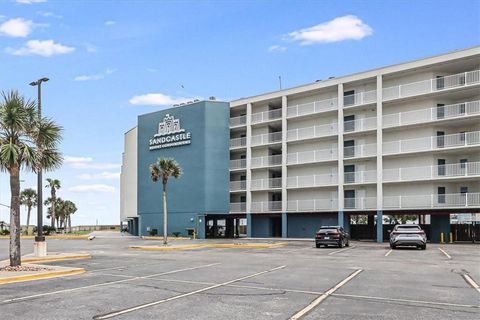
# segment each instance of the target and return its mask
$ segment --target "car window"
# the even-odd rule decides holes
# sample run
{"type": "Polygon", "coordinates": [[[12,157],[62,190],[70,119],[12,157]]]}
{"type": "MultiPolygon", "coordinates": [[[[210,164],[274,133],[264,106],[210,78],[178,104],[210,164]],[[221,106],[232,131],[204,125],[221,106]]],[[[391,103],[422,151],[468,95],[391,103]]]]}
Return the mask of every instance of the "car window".
{"type": "Polygon", "coordinates": [[[398,225],[396,229],[399,230],[420,230],[421,228],[419,226],[413,225],[398,225]]]}

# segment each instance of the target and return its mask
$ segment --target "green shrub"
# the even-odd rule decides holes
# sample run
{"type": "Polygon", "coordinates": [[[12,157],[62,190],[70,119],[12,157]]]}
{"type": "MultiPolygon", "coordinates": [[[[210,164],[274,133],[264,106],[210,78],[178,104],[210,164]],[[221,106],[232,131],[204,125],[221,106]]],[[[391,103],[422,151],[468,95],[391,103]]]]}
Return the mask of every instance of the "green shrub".
{"type": "Polygon", "coordinates": [[[151,229],[149,232],[150,236],[156,236],[158,234],[158,230],[156,229],[151,229]]]}
{"type": "Polygon", "coordinates": [[[172,233],[174,237],[179,237],[181,234],[181,232],[174,232],[172,233]]]}

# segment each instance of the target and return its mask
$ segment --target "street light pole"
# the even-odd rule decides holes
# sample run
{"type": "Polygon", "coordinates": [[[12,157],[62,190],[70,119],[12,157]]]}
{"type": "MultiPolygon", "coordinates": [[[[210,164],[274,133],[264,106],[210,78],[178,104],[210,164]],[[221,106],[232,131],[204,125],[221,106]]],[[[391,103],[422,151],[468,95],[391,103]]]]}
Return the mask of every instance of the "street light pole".
{"type": "MultiPolygon", "coordinates": [[[[45,238],[43,235],[43,185],[42,172],[42,168],[38,168],[37,177],[37,235],[35,238],[35,242],[45,242],[45,238]]],[[[41,86],[42,82],[47,82],[49,79],[45,77],[30,83],[31,86],[37,86],[38,90],[38,96],[37,100],[38,108],[38,115],[41,119],[41,86]]],[[[46,246],[45,248],[45,255],[46,253],[46,246]]]]}

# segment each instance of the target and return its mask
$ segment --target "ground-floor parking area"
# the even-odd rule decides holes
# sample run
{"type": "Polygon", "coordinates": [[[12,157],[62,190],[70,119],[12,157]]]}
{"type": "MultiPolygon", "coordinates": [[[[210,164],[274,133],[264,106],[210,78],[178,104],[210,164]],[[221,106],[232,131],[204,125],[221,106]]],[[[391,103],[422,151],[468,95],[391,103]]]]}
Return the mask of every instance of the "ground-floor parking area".
{"type": "MultiPolygon", "coordinates": [[[[480,281],[480,257],[478,245],[441,245],[429,244],[426,251],[411,249],[390,250],[388,243],[351,242],[351,247],[315,249],[313,242],[291,242],[288,246],[271,249],[207,248],[179,251],[150,251],[128,250],[129,245],[158,245],[159,241],[149,241],[128,237],[98,237],[94,241],[76,240],[49,240],[49,249],[53,251],[86,251],[92,253],[92,259],[57,262],[51,264],[86,268],[87,273],[68,277],[0,285],[0,310],[3,319],[234,319],[480,319],[480,290],[473,287],[480,281]]],[[[0,240],[0,260],[7,257],[8,240],[0,240]]],[[[32,245],[31,241],[24,241],[23,245],[27,252],[32,245]]]]}

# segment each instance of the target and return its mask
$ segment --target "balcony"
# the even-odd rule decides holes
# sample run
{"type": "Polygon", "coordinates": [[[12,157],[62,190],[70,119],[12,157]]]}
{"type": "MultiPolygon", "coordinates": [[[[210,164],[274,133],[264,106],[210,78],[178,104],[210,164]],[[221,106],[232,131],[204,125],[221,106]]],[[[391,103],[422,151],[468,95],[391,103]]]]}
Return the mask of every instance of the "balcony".
{"type": "Polygon", "coordinates": [[[275,189],[282,188],[282,178],[270,178],[266,179],[256,179],[251,181],[251,190],[262,190],[275,189]]]}
{"type": "Polygon", "coordinates": [[[264,201],[260,202],[252,202],[251,205],[251,211],[254,212],[278,212],[282,210],[282,201],[264,201]]]}
{"type": "Polygon", "coordinates": [[[257,113],[252,114],[251,117],[251,122],[252,124],[256,124],[269,121],[280,119],[282,118],[282,109],[280,108],[281,109],[276,109],[268,111],[257,113]]]}
{"type": "Polygon", "coordinates": [[[386,169],[383,170],[383,182],[394,182],[413,181],[426,180],[450,178],[473,177],[480,176],[480,162],[469,162],[465,163],[460,163],[432,166],[406,167],[402,168],[386,169]]]}
{"type": "Polygon", "coordinates": [[[273,155],[269,156],[257,157],[251,159],[251,167],[254,168],[258,168],[272,166],[277,166],[282,165],[282,155],[273,155]]]}
{"type": "Polygon", "coordinates": [[[242,126],[246,125],[246,116],[244,115],[242,116],[234,117],[230,118],[230,126],[231,128],[235,127],[242,126]]]}
{"type": "Polygon", "coordinates": [[[370,90],[372,91],[361,92],[350,95],[344,96],[344,108],[352,107],[360,105],[370,104],[372,103],[376,103],[377,97],[377,91],[375,90],[370,90]]]}
{"type": "Polygon", "coordinates": [[[345,198],[344,201],[344,209],[347,210],[372,210],[376,209],[376,197],[358,197],[354,198],[345,198]]]}
{"type": "Polygon", "coordinates": [[[376,129],[376,117],[368,117],[370,118],[366,118],[349,121],[345,121],[344,124],[344,133],[348,133],[365,131],[372,130],[376,129]]]}
{"type": "Polygon", "coordinates": [[[239,181],[230,181],[230,191],[245,191],[246,189],[246,182],[245,180],[241,180],[239,181]]]}
{"type": "Polygon", "coordinates": [[[290,165],[304,164],[322,162],[327,161],[338,160],[338,151],[335,147],[330,149],[314,150],[292,153],[287,154],[287,164],[290,165]]]}
{"type": "Polygon", "coordinates": [[[480,83],[480,70],[471,71],[447,76],[431,79],[406,84],[389,87],[383,89],[383,101],[387,101],[391,100],[436,92],[475,85],[480,83]]]}
{"type": "Polygon", "coordinates": [[[292,142],[290,141],[295,141],[309,139],[322,137],[334,135],[338,134],[338,126],[336,122],[331,124],[321,125],[304,128],[293,129],[287,131],[287,141],[292,142]]]}
{"type": "Polygon", "coordinates": [[[246,159],[233,159],[235,160],[230,160],[230,170],[246,169],[246,159]]]}
{"type": "Polygon", "coordinates": [[[373,144],[364,144],[353,146],[344,147],[344,158],[355,158],[368,157],[375,156],[377,152],[376,147],[377,149],[376,143],[371,143],[373,144]]]}
{"type": "Polygon", "coordinates": [[[242,213],[246,212],[246,202],[233,202],[235,203],[230,203],[230,212],[235,213],[242,213]]]}
{"type": "Polygon", "coordinates": [[[383,128],[387,128],[415,124],[447,119],[461,118],[476,115],[480,115],[480,100],[474,101],[460,103],[438,107],[428,108],[419,110],[409,111],[386,115],[383,116],[383,128]]]}
{"type": "Polygon", "coordinates": [[[376,170],[368,170],[370,171],[366,171],[348,172],[344,173],[344,184],[359,184],[370,183],[374,183],[377,181],[376,170]]]}
{"type": "Polygon", "coordinates": [[[287,201],[287,212],[307,212],[330,211],[334,211],[338,210],[338,199],[313,199],[309,200],[291,200],[287,201]]]}
{"type": "Polygon", "coordinates": [[[436,209],[440,208],[449,209],[461,208],[478,207],[480,206],[480,193],[459,193],[455,194],[432,194],[428,195],[392,196],[383,197],[383,208],[387,210],[390,209],[436,209]]]}
{"type": "Polygon", "coordinates": [[[411,139],[386,142],[383,143],[383,154],[385,155],[403,153],[426,151],[443,149],[464,147],[480,145],[480,131],[476,131],[470,132],[452,134],[441,136],[434,136],[411,139]]]}
{"type": "Polygon", "coordinates": [[[241,138],[236,138],[230,139],[230,149],[245,147],[246,147],[246,137],[239,137],[241,138]]]}
{"type": "Polygon", "coordinates": [[[252,147],[254,146],[265,145],[274,143],[278,143],[282,141],[282,132],[280,131],[281,132],[276,132],[264,134],[256,135],[251,137],[251,143],[252,147]]]}
{"type": "Polygon", "coordinates": [[[309,103],[301,104],[287,107],[287,118],[290,118],[319,113],[338,109],[338,98],[332,98],[330,99],[322,100],[309,103]]]}
{"type": "Polygon", "coordinates": [[[312,175],[304,176],[293,176],[287,177],[287,188],[308,188],[312,187],[331,186],[338,184],[338,175],[335,173],[331,174],[312,175]]]}

